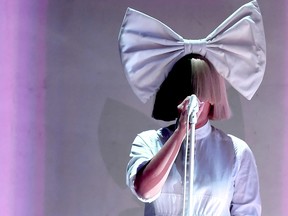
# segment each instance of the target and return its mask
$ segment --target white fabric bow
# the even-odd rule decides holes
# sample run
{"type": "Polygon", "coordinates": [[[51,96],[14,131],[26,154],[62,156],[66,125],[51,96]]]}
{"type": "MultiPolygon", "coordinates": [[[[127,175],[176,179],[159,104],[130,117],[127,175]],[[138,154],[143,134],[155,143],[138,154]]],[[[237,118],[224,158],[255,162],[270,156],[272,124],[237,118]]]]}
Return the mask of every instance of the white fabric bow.
{"type": "Polygon", "coordinates": [[[188,40],[183,38],[166,25],[156,19],[138,11],[128,8],[125,15],[119,34],[119,45],[121,60],[128,80],[132,88],[141,101],[145,103],[155,94],[173,66],[181,57],[191,53],[199,54],[206,57],[213,65],[218,72],[239,92],[245,97],[250,100],[260,85],[264,75],[266,63],[266,45],[262,17],[257,1],[254,0],[241,7],[230,16],[211,33],[206,38],[198,40],[188,40]]]}

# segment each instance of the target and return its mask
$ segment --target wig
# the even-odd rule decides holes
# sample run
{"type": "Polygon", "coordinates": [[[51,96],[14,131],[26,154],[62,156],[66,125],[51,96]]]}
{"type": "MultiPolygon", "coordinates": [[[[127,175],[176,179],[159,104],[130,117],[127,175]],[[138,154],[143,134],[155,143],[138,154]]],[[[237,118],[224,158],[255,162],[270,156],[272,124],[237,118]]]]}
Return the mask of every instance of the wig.
{"type": "Polygon", "coordinates": [[[183,57],[175,63],[173,67],[157,92],[152,113],[152,117],[158,120],[169,121],[173,121],[179,117],[179,113],[177,107],[187,96],[194,94],[198,97],[200,101],[206,101],[210,102],[211,106],[209,114],[209,119],[216,120],[228,119],[231,113],[227,97],[225,81],[218,73],[210,62],[203,56],[195,54],[190,54],[183,57]]]}

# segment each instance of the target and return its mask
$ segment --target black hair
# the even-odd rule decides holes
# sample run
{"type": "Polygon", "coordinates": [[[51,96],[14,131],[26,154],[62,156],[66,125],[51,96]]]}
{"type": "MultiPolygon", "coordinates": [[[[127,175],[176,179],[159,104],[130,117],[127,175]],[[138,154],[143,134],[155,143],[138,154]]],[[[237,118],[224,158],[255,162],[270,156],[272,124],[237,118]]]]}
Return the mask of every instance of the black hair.
{"type": "Polygon", "coordinates": [[[173,67],[164,81],[157,92],[152,113],[152,116],[154,119],[166,121],[172,121],[176,119],[179,115],[177,107],[186,97],[196,92],[192,85],[191,60],[191,58],[196,58],[200,55],[190,54],[183,57],[175,63],[173,67]]]}

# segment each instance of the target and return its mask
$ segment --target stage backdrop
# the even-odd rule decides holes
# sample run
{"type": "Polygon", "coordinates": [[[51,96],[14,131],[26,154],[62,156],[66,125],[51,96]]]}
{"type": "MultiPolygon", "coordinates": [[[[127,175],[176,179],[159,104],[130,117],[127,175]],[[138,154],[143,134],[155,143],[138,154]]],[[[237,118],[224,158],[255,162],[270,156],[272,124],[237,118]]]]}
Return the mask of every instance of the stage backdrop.
{"type": "MultiPolygon", "coordinates": [[[[150,119],[153,99],[143,105],[135,96],[130,88],[123,72],[119,57],[117,42],[118,33],[126,8],[131,7],[152,15],[166,23],[185,38],[197,39],[205,36],[241,5],[247,2],[242,0],[183,0],[179,1],[163,0],[146,1],[136,0],[11,0],[0,0],[1,11],[0,16],[0,189],[0,216],[143,216],[143,204],[134,198],[125,184],[125,170],[132,141],[136,134],[144,130],[161,127],[166,124],[150,119]]],[[[288,166],[288,130],[287,126],[288,88],[287,4],[285,0],[258,0],[263,16],[267,42],[267,68],[263,83],[252,100],[248,101],[230,87],[228,92],[233,114],[231,120],[215,124],[224,130],[245,140],[254,152],[259,171],[263,211],[263,216],[286,216],[288,211],[288,166]]]]}

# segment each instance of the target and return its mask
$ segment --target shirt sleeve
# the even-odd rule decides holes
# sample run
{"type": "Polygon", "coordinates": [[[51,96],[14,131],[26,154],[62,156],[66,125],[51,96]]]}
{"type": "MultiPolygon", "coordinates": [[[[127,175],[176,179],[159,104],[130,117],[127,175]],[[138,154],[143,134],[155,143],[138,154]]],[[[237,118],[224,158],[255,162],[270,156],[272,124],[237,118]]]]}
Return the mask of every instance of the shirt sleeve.
{"type": "Polygon", "coordinates": [[[143,202],[151,202],[155,200],[160,194],[160,193],[154,197],[149,199],[145,199],[141,197],[136,193],[134,185],[135,178],[138,171],[150,161],[155,154],[156,154],[160,147],[158,143],[160,142],[157,139],[157,132],[152,130],[150,131],[143,132],[140,134],[138,134],[132,144],[130,155],[130,159],[127,166],[126,175],[126,183],[129,188],[130,188],[132,192],[137,198],[143,202]]]}
{"type": "Polygon", "coordinates": [[[231,208],[231,216],[261,216],[261,204],[259,184],[259,179],[258,175],[257,168],[254,156],[251,150],[247,144],[243,141],[235,137],[231,137],[235,146],[236,156],[236,169],[234,185],[234,194],[232,199],[231,208]]]}

